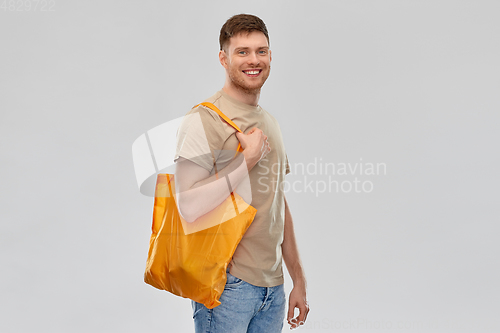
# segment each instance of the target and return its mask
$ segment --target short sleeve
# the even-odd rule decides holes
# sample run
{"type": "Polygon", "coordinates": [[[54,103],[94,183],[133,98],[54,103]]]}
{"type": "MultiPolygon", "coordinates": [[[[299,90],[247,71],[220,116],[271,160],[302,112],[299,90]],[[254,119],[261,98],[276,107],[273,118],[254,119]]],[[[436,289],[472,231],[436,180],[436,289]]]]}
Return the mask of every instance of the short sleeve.
{"type": "Polygon", "coordinates": [[[203,106],[200,106],[188,112],[182,121],[177,133],[176,152],[174,160],[175,163],[180,156],[197,164],[211,172],[220,152],[222,146],[224,142],[224,130],[222,122],[219,116],[203,106]]]}

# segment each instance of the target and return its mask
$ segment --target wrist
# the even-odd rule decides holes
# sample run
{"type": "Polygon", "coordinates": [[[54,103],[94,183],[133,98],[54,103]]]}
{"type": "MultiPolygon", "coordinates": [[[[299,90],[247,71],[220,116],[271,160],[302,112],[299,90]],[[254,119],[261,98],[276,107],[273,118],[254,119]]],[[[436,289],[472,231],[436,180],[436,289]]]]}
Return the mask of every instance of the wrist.
{"type": "Polygon", "coordinates": [[[307,284],[305,280],[306,279],[298,279],[298,281],[293,281],[293,287],[299,289],[304,290],[304,292],[307,288],[307,284]]]}
{"type": "Polygon", "coordinates": [[[243,150],[242,154],[243,154],[248,170],[249,171],[255,166],[256,162],[254,162],[247,150],[243,150]]]}
{"type": "Polygon", "coordinates": [[[306,288],[307,284],[305,280],[306,279],[299,279],[298,281],[294,281],[294,286],[296,286],[306,288]]]}

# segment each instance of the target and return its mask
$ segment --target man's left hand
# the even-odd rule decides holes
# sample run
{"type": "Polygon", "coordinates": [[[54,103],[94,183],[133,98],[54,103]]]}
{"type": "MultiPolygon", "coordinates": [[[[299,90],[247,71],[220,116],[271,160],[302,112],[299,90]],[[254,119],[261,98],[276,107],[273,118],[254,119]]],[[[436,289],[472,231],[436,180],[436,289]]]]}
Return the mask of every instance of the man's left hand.
{"type": "Polygon", "coordinates": [[[289,307],[287,320],[289,325],[291,325],[290,329],[296,328],[305,323],[309,310],[309,306],[307,300],[306,291],[305,287],[298,286],[294,286],[290,293],[289,300],[289,307]],[[297,317],[293,318],[295,308],[299,308],[299,314],[297,317]]]}

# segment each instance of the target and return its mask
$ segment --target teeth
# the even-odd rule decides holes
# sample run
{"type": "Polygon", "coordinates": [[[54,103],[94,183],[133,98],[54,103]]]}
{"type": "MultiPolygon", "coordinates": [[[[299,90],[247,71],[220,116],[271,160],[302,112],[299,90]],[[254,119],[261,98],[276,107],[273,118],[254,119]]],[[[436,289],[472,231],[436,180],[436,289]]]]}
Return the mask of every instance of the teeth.
{"type": "Polygon", "coordinates": [[[256,74],[260,73],[259,72],[258,70],[254,71],[246,71],[246,73],[251,75],[256,74]]]}

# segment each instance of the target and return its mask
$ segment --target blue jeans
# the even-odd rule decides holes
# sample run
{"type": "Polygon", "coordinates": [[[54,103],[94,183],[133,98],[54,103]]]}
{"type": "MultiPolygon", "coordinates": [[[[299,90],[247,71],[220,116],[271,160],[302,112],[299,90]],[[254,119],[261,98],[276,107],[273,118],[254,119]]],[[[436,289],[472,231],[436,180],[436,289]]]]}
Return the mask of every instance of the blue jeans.
{"type": "Polygon", "coordinates": [[[191,300],[195,329],[195,333],[275,333],[282,332],[283,325],[285,317],[285,311],[286,299],[284,289],[284,284],[273,287],[261,287],[250,284],[234,276],[227,272],[227,279],[225,288],[219,300],[222,304],[212,309],[208,309],[202,304],[191,300]]]}

